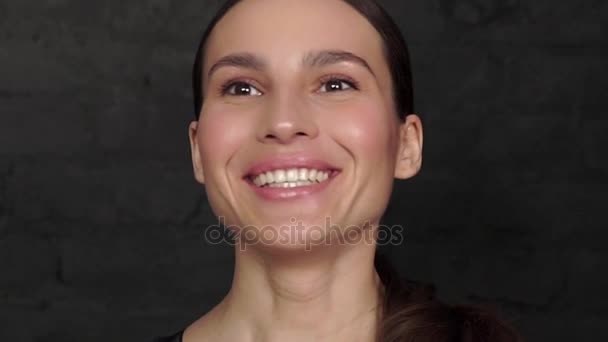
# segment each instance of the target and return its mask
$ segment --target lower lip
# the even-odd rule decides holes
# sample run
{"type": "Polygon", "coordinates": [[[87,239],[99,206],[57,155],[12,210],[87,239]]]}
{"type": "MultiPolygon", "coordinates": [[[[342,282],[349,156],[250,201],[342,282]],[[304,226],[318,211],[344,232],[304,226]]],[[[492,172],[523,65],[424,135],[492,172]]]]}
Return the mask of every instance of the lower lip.
{"type": "Polygon", "coordinates": [[[259,187],[249,180],[246,181],[253,189],[256,194],[262,198],[268,200],[280,200],[295,199],[319,193],[328,187],[329,184],[334,181],[335,177],[340,173],[335,170],[328,179],[320,183],[316,183],[312,185],[298,186],[290,188],[276,187],[259,187]]]}

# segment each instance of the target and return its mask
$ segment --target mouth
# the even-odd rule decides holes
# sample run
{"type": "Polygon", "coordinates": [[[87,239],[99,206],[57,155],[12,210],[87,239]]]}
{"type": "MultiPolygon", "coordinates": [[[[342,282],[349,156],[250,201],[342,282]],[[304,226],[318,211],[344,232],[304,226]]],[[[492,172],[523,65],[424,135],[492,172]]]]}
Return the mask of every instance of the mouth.
{"type": "Polygon", "coordinates": [[[276,157],[259,163],[250,168],[242,178],[253,188],[255,193],[266,199],[281,199],[294,198],[312,194],[327,188],[328,184],[341,173],[340,169],[326,162],[305,157],[276,157]]]}
{"type": "Polygon", "coordinates": [[[339,173],[339,170],[333,169],[298,168],[288,168],[286,169],[276,169],[248,175],[246,177],[249,182],[259,188],[290,188],[311,186],[329,181],[339,173]]]}

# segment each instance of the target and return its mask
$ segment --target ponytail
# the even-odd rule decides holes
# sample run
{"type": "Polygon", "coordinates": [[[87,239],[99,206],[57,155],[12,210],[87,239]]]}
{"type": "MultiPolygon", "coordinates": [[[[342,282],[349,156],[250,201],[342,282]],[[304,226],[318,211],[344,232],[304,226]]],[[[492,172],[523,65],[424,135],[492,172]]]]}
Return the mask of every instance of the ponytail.
{"type": "Polygon", "coordinates": [[[382,313],[378,327],[377,342],[505,342],[519,342],[523,341],[513,328],[503,321],[491,310],[473,306],[452,306],[442,303],[435,298],[435,287],[402,280],[386,256],[377,251],[374,263],[383,285],[382,313]]]}

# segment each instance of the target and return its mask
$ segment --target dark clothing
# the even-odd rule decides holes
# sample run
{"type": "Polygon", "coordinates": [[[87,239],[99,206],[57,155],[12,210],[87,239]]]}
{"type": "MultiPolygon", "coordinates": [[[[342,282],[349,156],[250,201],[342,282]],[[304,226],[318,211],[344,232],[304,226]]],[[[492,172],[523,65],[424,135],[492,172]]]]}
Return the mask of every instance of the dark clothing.
{"type": "Polygon", "coordinates": [[[171,336],[165,337],[160,337],[153,340],[152,342],[182,342],[183,331],[181,331],[171,336]]]}

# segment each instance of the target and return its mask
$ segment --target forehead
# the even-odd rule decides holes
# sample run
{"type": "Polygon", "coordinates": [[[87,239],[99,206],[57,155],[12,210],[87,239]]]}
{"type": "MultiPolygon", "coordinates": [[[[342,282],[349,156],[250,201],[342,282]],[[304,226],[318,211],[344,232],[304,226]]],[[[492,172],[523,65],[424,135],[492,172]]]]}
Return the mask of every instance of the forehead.
{"type": "MultiPolygon", "coordinates": [[[[209,38],[205,61],[211,62],[228,54],[240,52],[247,52],[257,54],[269,59],[271,64],[282,63],[295,63],[301,61],[302,56],[313,50],[342,50],[351,52],[366,59],[373,69],[386,69],[381,37],[366,18],[342,0],[243,0],[229,11],[218,23],[209,38]]],[[[206,69],[210,64],[205,62],[206,69]]]]}

